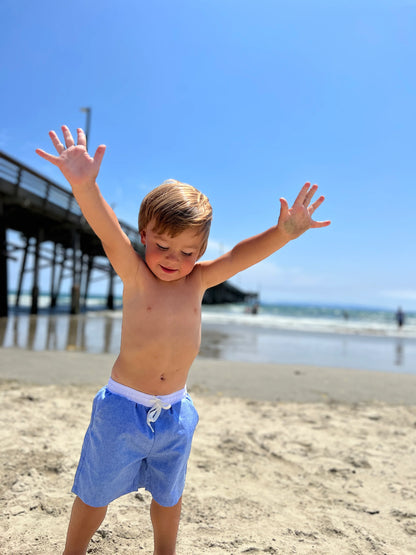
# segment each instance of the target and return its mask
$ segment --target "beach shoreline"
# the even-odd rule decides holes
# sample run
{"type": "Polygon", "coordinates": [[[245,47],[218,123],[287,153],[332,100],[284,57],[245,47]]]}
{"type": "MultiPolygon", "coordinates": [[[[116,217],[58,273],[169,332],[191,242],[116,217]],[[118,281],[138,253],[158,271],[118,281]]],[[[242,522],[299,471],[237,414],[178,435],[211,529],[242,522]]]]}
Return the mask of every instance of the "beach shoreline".
{"type": "MultiPolygon", "coordinates": [[[[358,369],[321,367],[312,365],[261,363],[221,360],[198,357],[191,368],[188,378],[188,388],[204,393],[258,400],[286,402],[336,402],[351,403],[380,402],[399,405],[416,405],[416,375],[358,369]]],[[[35,351],[13,348],[0,349],[0,380],[17,380],[24,383],[42,385],[69,385],[92,384],[100,387],[106,384],[110,375],[112,366],[116,358],[115,354],[99,354],[58,351],[35,351]]]]}
{"type": "MultiPolygon", "coordinates": [[[[261,552],[281,554],[410,555],[416,552],[416,486],[414,462],[416,454],[416,375],[308,366],[244,363],[197,358],[191,370],[188,386],[200,416],[189,463],[178,542],[178,555],[209,554],[218,555],[261,552]]],[[[48,351],[37,352],[10,348],[0,350],[0,439],[2,446],[0,454],[0,552],[16,555],[38,554],[51,555],[61,553],[73,497],[70,492],[83,438],[89,419],[94,394],[108,379],[114,355],[48,351]]],[[[152,553],[152,532],[149,516],[150,494],[141,490],[118,499],[111,505],[106,519],[91,542],[91,553],[112,554],[152,553]]]]}
{"type": "MultiPolygon", "coordinates": [[[[327,319],[324,327],[320,318],[278,317],[274,315],[260,314],[255,316],[245,313],[241,312],[226,311],[224,307],[218,312],[211,310],[202,313],[202,339],[200,349],[200,358],[258,363],[299,364],[308,366],[312,363],[319,367],[356,368],[379,371],[416,374],[416,336],[413,324],[400,331],[385,324],[371,327],[365,322],[357,326],[351,319],[344,323],[327,319]]],[[[18,348],[36,351],[50,350],[57,351],[73,351],[98,354],[105,353],[118,354],[121,340],[121,311],[90,311],[75,316],[65,313],[43,313],[35,316],[25,313],[14,314],[7,318],[0,318],[0,348],[18,348]]]]}

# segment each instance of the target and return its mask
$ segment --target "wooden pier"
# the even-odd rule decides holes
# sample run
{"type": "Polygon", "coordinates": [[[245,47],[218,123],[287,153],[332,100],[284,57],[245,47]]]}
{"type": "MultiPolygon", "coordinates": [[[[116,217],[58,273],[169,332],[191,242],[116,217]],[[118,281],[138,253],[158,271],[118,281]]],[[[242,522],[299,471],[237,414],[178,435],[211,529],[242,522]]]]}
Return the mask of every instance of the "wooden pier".
{"type": "MultiPolygon", "coordinates": [[[[115,273],[105,254],[100,241],[84,218],[71,191],[64,188],[0,151],[0,316],[8,316],[8,291],[7,258],[14,258],[17,251],[22,251],[20,272],[16,290],[16,306],[19,305],[24,275],[28,272],[32,273],[31,304],[31,313],[36,314],[38,310],[39,284],[39,271],[46,267],[50,269],[50,305],[52,309],[56,304],[63,278],[70,276],[72,281],[70,311],[74,314],[80,311],[81,305],[87,297],[93,270],[102,272],[108,280],[107,308],[114,309],[114,287],[115,273]],[[21,233],[22,243],[15,244],[7,240],[8,228],[21,233]],[[28,268],[28,259],[34,259],[33,267],[28,268]]],[[[226,283],[207,291],[204,299],[205,303],[232,302],[244,302],[256,295],[243,292],[226,283]]],[[[135,249],[143,256],[143,247],[140,242],[137,229],[120,221],[120,225],[131,241],[135,249]]]]}

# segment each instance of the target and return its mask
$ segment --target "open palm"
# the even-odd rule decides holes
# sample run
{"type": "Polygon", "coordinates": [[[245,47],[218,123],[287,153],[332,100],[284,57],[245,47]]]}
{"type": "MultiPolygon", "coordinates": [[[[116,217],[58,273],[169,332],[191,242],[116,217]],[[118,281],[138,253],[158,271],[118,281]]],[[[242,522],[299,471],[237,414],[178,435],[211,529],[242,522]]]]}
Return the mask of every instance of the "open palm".
{"type": "Polygon", "coordinates": [[[316,201],[310,204],[311,200],[318,188],[316,184],[311,187],[310,183],[305,183],[297,197],[292,207],[290,208],[285,198],[280,198],[281,208],[278,222],[278,226],[282,232],[289,236],[290,239],[294,239],[302,234],[310,228],[321,228],[330,225],[331,221],[316,221],[311,218],[316,209],[321,205],[324,200],[324,196],[319,197],[316,201]]]}
{"type": "Polygon", "coordinates": [[[52,155],[40,149],[36,149],[36,153],[59,168],[72,186],[86,185],[90,183],[95,183],[106,148],[104,145],[99,145],[93,158],[87,153],[85,132],[81,129],[77,129],[77,143],[76,145],[69,128],[63,125],[62,129],[65,145],[60,140],[55,131],[50,131],[49,135],[59,156],[52,155]]]}

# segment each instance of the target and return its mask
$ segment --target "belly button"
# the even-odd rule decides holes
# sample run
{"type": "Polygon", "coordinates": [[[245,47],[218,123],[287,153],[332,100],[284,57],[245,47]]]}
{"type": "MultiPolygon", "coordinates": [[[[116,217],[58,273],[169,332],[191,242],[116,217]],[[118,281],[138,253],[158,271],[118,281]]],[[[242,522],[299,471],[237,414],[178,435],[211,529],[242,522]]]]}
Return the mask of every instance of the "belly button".
{"type": "Polygon", "coordinates": [[[163,373],[160,377],[160,380],[163,381],[166,379],[164,374],[163,373]]]}

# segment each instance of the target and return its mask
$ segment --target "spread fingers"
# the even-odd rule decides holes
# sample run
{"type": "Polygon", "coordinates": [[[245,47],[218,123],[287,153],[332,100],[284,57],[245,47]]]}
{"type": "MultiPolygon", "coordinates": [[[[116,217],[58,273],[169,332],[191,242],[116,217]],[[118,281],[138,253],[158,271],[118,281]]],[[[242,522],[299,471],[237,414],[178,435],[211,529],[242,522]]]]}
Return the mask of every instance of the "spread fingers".
{"type": "Polygon", "coordinates": [[[308,207],[308,210],[310,214],[314,214],[313,213],[322,203],[325,199],[325,197],[323,196],[321,196],[313,203],[308,207]]]}
{"type": "Polygon", "coordinates": [[[65,150],[65,147],[61,142],[55,131],[51,131],[50,130],[49,135],[55,148],[59,155],[65,150]]]}
{"type": "Polygon", "coordinates": [[[304,207],[308,207],[311,200],[313,196],[318,188],[318,187],[316,184],[312,186],[308,191],[303,202],[304,207]]]}
{"type": "Polygon", "coordinates": [[[69,148],[75,145],[75,143],[71,133],[68,127],[64,125],[63,127],[62,125],[62,130],[64,137],[66,148],[69,148]]]}
{"type": "Polygon", "coordinates": [[[86,147],[86,136],[83,130],[84,129],[78,128],[77,131],[77,143],[79,147],[80,145],[86,147]]]}

